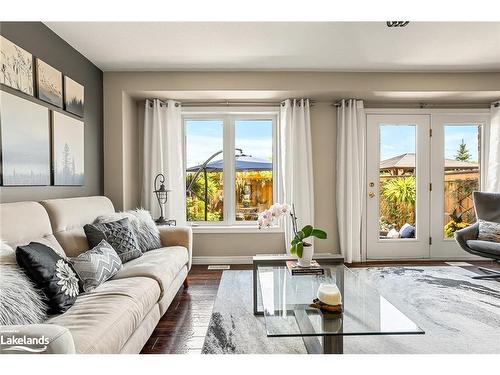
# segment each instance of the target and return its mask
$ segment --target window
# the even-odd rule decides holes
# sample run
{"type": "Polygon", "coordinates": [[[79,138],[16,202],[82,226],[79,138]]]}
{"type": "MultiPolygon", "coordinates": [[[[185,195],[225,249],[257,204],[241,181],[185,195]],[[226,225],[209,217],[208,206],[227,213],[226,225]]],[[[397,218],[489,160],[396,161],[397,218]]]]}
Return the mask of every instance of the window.
{"type": "Polygon", "coordinates": [[[255,224],[258,213],[270,207],[277,199],[277,170],[275,154],[277,146],[277,113],[260,111],[226,112],[213,110],[207,113],[187,112],[183,113],[185,146],[186,217],[188,222],[200,225],[222,225],[226,226],[255,224]]]}

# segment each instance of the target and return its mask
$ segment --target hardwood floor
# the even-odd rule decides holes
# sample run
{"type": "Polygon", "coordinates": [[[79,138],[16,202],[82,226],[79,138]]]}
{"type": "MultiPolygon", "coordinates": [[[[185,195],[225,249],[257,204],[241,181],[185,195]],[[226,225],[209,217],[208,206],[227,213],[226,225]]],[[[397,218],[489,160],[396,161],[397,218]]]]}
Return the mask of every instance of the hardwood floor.
{"type": "MultiPolygon", "coordinates": [[[[207,331],[221,276],[223,271],[213,270],[208,270],[206,265],[200,266],[195,265],[189,273],[189,288],[182,287],[177,294],[166,313],[161,319],[141,353],[150,354],[199,354],[203,345],[205,336],[207,331]]],[[[350,264],[349,267],[413,266],[419,265],[436,266],[446,266],[446,262],[438,261],[413,261],[409,262],[393,261],[389,262],[374,262],[350,264]]],[[[481,274],[477,267],[481,266],[500,270],[500,264],[490,261],[482,261],[480,262],[466,262],[473,265],[465,268],[477,273],[481,274]]],[[[251,265],[232,265],[230,269],[251,269],[251,265]]]]}

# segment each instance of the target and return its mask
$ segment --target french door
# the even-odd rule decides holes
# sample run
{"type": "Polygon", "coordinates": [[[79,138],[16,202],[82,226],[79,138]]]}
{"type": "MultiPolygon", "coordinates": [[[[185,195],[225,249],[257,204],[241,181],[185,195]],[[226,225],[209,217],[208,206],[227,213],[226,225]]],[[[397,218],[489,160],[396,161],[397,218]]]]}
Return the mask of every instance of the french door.
{"type": "Polygon", "coordinates": [[[430,115],[367,115],[367,219],[366,223],[367,239],[367,259],[429,258],[429,206],[430,196],[429,192],[430,176],[429,170],[430,156],[429,134],[430,130],[430,115]],[[403,236],[399,235],[402,229],[406,230],[403,236]]]}
{"type": "Polygon", "coordinates": [[[454,239],[454,232],[476,221],[472,197],[472,191],[481,190],[481,186],[485,183],[481,165],[486,156],[484,142],[488,137],[488,128],[489,116],[473,114],[443,115],[432,115],[432,124],[433,132],[431,142],[431,150],[432,160],[431,171],[432,187],[430,216],[431,238],[431,257],[438,259],[470,259],[477,258],[465,252],[457,245],[454,239]]]}
{"type": "Polygon", "coordinates": [[[367,115],[367,144],[366,251],[366,259],[402,259],[406,258],[463,259],[471,259],[471,255],[461,250],[454,240],[454,232],[474,222],[475,216],[472,199],[472,191],[479,190],[484,182],[481,167],[485,149],[484,141],[487,137],[489,114],[438,114],[399,115],[390,114],[378,115],[367,115]]]}

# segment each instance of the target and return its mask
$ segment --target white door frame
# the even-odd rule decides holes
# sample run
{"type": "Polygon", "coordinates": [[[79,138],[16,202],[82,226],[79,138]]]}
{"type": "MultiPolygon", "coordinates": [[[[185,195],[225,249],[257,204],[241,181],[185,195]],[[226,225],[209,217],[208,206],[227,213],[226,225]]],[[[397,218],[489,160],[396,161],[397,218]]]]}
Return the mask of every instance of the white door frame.
{"type": "Polygon", "coordinates": [[[480,158],[480,187],[485,186],[485,175],[482,161],[485,161],[487,145],[485,141],[489,138],[489,115],[485,114],[436,114],[432,116],[432,129],[433,129],[431,149],[433,168],[431,168],[431,178],[433,186],[433,191],[431,195],[431,210],[430,214],[431,234],[432,239],[430,255],[432,259],[481,259],[481,258],[463,251],[453,239],[445,239],[443,235],[443,230],[444,224],[442,219],[444,211],[444,154],[443,150],[444,140],[444,125],[477,124],[482,126],[481,130],[482,134],[480,148],[481,153],[480,158]]]}
{"type": "MultiPolygon", "coordinates": [[[[433,115],[480,115],[487,116],[488,120],[485,129],[485,140],[489,134],[489,126],[490,110],[485,108],[446,109],[444,108],[365,108],[365,115],[375,115],[392,114],[411,115],[426,114],[431,115],[431,125],[433,115]]],[[[367,215],[364,213],[362,220],[362,239],[361,258],[362,262],[367,261],[367,215]]],[[[363,212],[367,213],[367,198],[363,202],[363,212]]],[[[433,254],[431,252],[431,259],[440,259],[438,258],[433,258],[433,254]]],[[[488,152],[485,146],[484,151],[488,152]]],[[[486,153],[483,157],[487,157],[486,153]]],[[[484,172],[483,177],[484,179],[484,172]]]]}
{"type": "Polygon", "coordinates": [[[431,120],[430,116],[426,114],[411,115],[405,114],[385,114],[381,115],[367,115],[367,151],[366,170],[367,176],[366,183],[367,199],[366,224],[367,248],[366,256],[369,260],[388,259],[429,259],[429,227],[428,223],[430,194],[429,189],[430,173],[429,169],[430,161],[430,147],[429,136],[431,120]],[[380,124],[391,124],[415,125],[416,179],[416,187],[417,195],[415,211],[416,238],[406,239],[379,239],[380,187],[379,181],[380,177],[379,171],[380,159],[380,124]],[[374,196],[370,197],[373,192],[374,196]]]}

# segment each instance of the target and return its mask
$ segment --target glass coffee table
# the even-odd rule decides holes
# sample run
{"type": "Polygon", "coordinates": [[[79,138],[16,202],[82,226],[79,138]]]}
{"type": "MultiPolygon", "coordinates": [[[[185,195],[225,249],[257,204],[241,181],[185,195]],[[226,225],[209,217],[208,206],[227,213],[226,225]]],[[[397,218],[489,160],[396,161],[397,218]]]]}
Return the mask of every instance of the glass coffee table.
{"type": "Polygon", "coordinates": [[[255,264],[254,274],[257,278],[254,288],[254,313],[265,317],[267,337],[302,337],[308,353],[343,353],[343,337],[358,335],[396,335],[425,334],[422,330],[404,314],[382,296],[372,287],[358,277],[341,263],[322,264],[320,259],[317,260],[325,269],[325,275],[304,275],[292,276],[285,265],[277,262],[255,264]],[[337,285],[342,294],[343,306],[343,313],[326,313],[310,306],[316,295],[320,283],[333,283],[337,285]]]}

